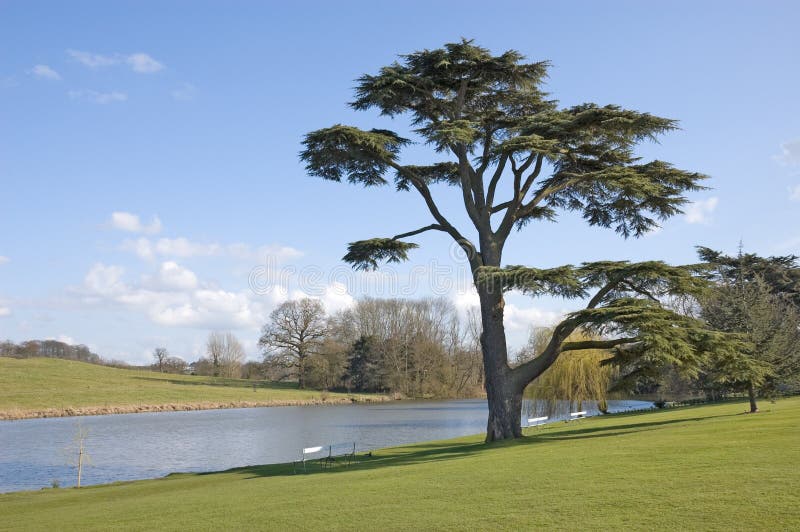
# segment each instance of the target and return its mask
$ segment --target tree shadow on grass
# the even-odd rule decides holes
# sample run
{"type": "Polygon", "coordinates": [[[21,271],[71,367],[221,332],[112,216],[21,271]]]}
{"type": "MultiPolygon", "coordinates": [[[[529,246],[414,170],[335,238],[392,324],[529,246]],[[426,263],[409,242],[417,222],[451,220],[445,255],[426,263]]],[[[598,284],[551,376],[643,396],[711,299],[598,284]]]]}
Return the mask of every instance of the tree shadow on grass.
{"type": "MultiPolygon", "coordinates": [[[[373,451],[370,456],[363,454],[358,455],[356,463],[345,465],[344,458],[338,457],[331,467],[323,467],[321,462],[314,461],[307,464],[305,473],[290,463],[240,467],[228,470],[223,473],[245,474],[247,479],[276,476],[330,474],[338,474],[355,470],[374,470],[392,467],[447,461],[480,454],[503,448],[534,445],[557,441],[576,441],[593,438],[614,437],[645,431],[650,431],[677,424],[735,416],[736,414],[704,416],[637,423],[617,424],[602,426],[577,426],[564,430],[560,427],[555,427],[556,430],[538,430],[520,439],[489,443],[478,441],[464,443],[458,442],[424,443],[392,449],[373,451]]],[[[197,473],[203,475],[217,474],[213,473],[197,473]]]]}
{"type": "Polygon", "coordinates": [[[660,427],[681,423],[693,422],[712,419],[736,416],[738,414],[721,414],[721,415],[675,419],[649,422],[625,424],[623,425],[613,425],[598,427],[581,427],[570,430],[554,432],[542,432],[538,434],[529,435],[529,438],[541,441],[578,440],[582,439],[608,437],[639,432],[655,430],[660,427]]]}

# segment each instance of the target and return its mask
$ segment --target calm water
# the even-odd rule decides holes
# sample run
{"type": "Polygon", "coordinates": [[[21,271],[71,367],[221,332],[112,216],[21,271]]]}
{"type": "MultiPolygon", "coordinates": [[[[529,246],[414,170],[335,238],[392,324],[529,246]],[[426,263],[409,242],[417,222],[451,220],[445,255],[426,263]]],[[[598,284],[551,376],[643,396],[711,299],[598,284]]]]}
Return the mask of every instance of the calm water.
{"type": "MultiPolygon", "coordinates": [[[[90,462],[84,467],[82,485],[159,477],[172,472],[216,471],[241,466],[292,461],[303,447],[356,441],[358,451],[363,451],[402,444],[482,433],[485,429],[488,409],[484,400],[456,401],[398,402],[368,405],[281,407],[115,415],[6,421],[0,421],[0,492],[35,489],[48,486],[57,479],[62,487],[74,486],[76,477],[75,457],[77,453],[74,437],[80,424],[88,434],[84,443],[90,462]]],[[[647,408],[652,404],[640,401],[609,401],[611,411],[647,408]]],[[[589,404],[584,409],[596,414],[589,404]]]]}

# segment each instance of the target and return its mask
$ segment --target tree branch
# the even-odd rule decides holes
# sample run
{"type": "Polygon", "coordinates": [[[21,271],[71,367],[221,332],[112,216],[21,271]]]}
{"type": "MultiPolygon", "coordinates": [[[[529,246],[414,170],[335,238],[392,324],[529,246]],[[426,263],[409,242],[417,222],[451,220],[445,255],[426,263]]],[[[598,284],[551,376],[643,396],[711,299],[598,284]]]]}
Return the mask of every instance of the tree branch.
{"type": "Polygon", "coordinates": [[[419,229],[404,233],[399,234],[392,237],[391,240],[397,240],[408,237],[416,235],[424,232],[432,230],[436,230],[446,232],[445,228],[438,224],[432,224],[425,227],[419,229]]]}
{"type": "Polygon", "coordinates": [[[609,349],[624,344],[629,344],[639,342],[639,338],[634,337],[632,338],[621,338],[610,340],[592,340],[569,342],[564,342],[561,346],[560,350],[563,352],[568,351],[595,349],[609,349]]]}
{"type": "Polygon", "coordinates": [[[475,227],[479,229],[480,223],[480,217],[476,200],[475,187],[472,176],[475,173],[469,162],[466,152],[466,148],[463,145],[451,146],[451,150],[458,159],[459,173],[464,204],[468,214],[475,227]]]}
{"type": "Polygon", "coordinates": [[[523,165],[515,172],[514,189],[514,195],[508,206],[503,219],[496,233],[503,241],[507,238],[515,222],[518,218],[520,214],[520,207],[531,186],[540,173],[544,159],[544,155],[532,153],[523,165]],[[535,168],[526,179],[524,184],[520,184],[524,172],[535,159],[536,163],[535,168]]]}
{"type": "Polygon", "coordinates": [[[443,231],[447,232],[459,245],[467,254],[471,266],[473,270],[480,266],[480,255],[473,243],[466,238],[442,215],[433,199],[429,189],[422,179],[414,173],[393,161],[388,164],[396,170],[406,176],[423,198],[431,214],[441,227],[443,231]]]}
{"type": "Polygon", "coordinates": [[[640,287],[634,285],[628,281],[624,281],[624,285],[628,287],[629,289],[646,297],[655,302],[659,302],[659,300],[648,291],[640,287]]]}
{"type": "Polygon", "coordinates": [[[586,309],[591,309],[596,307],[608,293],[612,291],[621,281],[621,279],[613,279],[608,283],[604,286],[595,294],[587,305],[586,309]]]}
{"type": "Polygon", "coordinates": [[[490,213],[497,212],[492,207],[497,186],[504,170],[504,169],[509,157],[506,153],[500,157],[495,171],[490,182],[487,194],[486,204],[490,209],[490,213]]]}
{"type": "Polygon", "coordinates": [[[526,180],[520,192],[520,197],[519,199],[520,203],[523,201],[533,183],[540,173],[543,165],[544,157],[541,153],[536,158],[536,164],[533,171],[529,175],[526,180]]]}
{"type": "Polygon", "coordinates": [[[518,385],[524,387],[548,368],[556,361],[561,352],[561,346],[569,335],[582,324],[582,320],[574,316],[566,319],[557,325],[554,330],[549,343],[545,349],[541,354],[517,367],[512,370],[512,374],[518,385]]]}

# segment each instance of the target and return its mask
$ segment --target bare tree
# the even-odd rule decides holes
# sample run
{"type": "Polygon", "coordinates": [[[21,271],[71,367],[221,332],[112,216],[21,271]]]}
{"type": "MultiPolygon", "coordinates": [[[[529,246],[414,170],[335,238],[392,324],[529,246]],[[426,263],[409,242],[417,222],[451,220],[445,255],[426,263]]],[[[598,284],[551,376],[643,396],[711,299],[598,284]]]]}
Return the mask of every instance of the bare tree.
{"type": "Polygon", "coordinates": [[[90,465],[90,459],[86,451],[86,441],[89,435],[88,429],[79,421],[75,427],[72,445],[65,449],[68,455],[69,462],[76,467],[77,479],[76,485],[78,489],[81,487],[82,478],[84,466],[90,465]]]}
{"type": "Polygon", "coordinates": [[[162,347],[159,347],[154,350],[153,356],[156,361],[156,363],[160,372],[164,372],[164,365],[169,356],[167,349],[162,347]]]}
{"type": "Polygon", "coordinates": [[[264,351],[265,362],[279,365],[294,370],[300,388],[305,388],[309,358],[318,354],[326,333],[327,323],[324,308],[319,300],[305,299],[284,302],[270,314],[270,322],[264,326],[259,344],[264,351]]]}
{"type": "Polygon", "coordinates": [[[212,365],[214,376],[235,377],[240,376],[241,366],[245,359],[245,355],[244,348],[235,336],[230,332],[223,333],[219,332],[214,332],[209,335],[207,343],[207,353],[212,365]]]}

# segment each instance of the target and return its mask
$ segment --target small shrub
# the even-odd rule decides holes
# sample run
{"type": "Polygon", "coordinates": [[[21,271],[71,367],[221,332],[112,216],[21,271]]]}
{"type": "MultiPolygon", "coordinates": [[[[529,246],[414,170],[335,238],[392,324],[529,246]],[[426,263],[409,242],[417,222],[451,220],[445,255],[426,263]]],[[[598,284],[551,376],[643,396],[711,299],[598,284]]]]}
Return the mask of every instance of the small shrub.
{"type": "Polygon", "coordinates": [[[51,487],[55,489],[60,488],[60,481],[57,479],[53,479],[51,482],[51,487]]]}

